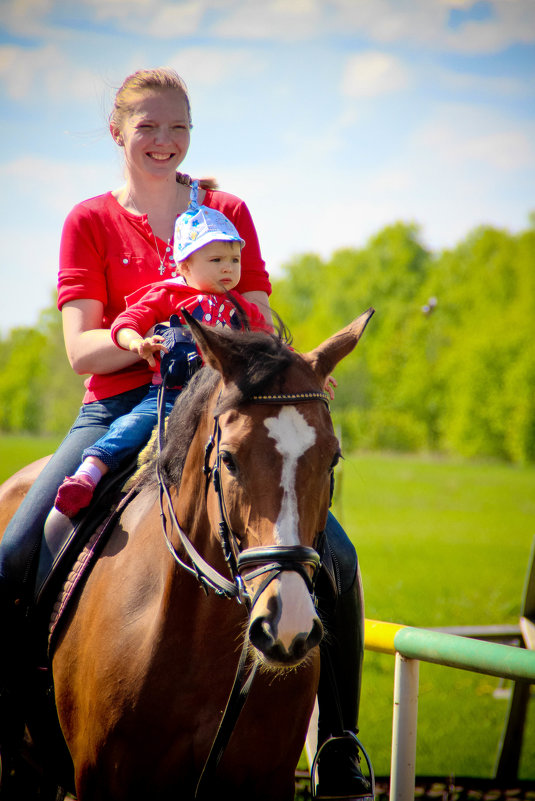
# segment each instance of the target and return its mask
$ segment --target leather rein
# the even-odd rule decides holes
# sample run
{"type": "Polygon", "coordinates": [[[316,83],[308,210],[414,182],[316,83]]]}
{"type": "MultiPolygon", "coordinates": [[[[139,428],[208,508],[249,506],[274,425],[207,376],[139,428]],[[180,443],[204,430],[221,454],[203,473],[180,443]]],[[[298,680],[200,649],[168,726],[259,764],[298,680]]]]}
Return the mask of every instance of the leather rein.
{"type": "MultiPolygon", "coordinates": [[[[283,572],[292,571],[301,575],[313,599],[315,581],[321,565],[321,559],[317,549],[306,546],[265,546],[248,548],[240,552],[238,536],[231,527],[221,483],[221,463],[219,414],[214,414],[214,429],[206,444],[203,471],[207,484],[211,481],[218,498],[220,517],[218,528],[218,536],[231,577],[231,581],[207,562],[197,550],[177,520],[168,486],[161,472],[160,457],[163,445],[165,418],[165,383],[162,383],[158,397],[158,457],[156,469],[159,487],[160,511],[165,542],[176,562],[189,573],[195,576],[207,594],[212,590],[217,595],[233,599],[244,605],[250,615],[257,600],[267,586],[283,572]],[[178,553],[167,531],[167,521],[163,501],[165,496],[172,524],[191,563],[187,564],[178,553]],[[265,576],[252,599],[247,590],[245,583],[261,575],[265,576]],[[215,446],[216,454],[214,465],[210,468],[210,459],[215,446]],[[312,577],[308,574],[307,567],[312,569],[312,577]]],[[[196,787],[195,800],[209,790],[211,782],[250,690],[258,665],[256,660],[245,677],[249,642],[245,637],[231,692],[219,726],[196,787]]],[[[299,393],[255,395],[246,402],[258,404],[293,404],[322,400],[329,408],[329,396],[323,390],[299,393]]]]}

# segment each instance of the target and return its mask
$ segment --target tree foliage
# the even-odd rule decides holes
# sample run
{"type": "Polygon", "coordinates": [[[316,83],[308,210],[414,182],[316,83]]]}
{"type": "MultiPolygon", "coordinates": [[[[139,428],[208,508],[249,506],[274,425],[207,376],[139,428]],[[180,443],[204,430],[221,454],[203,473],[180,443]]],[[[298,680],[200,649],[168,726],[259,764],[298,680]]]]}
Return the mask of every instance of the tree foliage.
{"type": "MultiPolygon", "coordinates": [[[[528,229],[516,234],[486,226],[473,231],[453,249],[434,254],[422,244],[418,226],[399,222],[381,229],[363,248],[338,250],[327,261],[312,253],[299,256],[285,265],[282,277],[275,281],[271,304],[291,331],[296,349],[307,351],[372,305],[376,310],[357,353],[340,364],[335,373],[339,383],[333,408],[337,425],[341,426],[345,450],[356,448],[438,452],[503,459],[516,463],[535,462],[535,214],[528,229]]],[[[54,305],[43,311],[35,328],[15,328],[0,344],[0,428],[6,432],[60,433],[68,429],[82,398],[82,380],[72,372],[65,355],[60,317],[54,305]]]]}
{"type": "Polygon", "coordinates": [[[61,318],[54,304],[41,313],[36,327],[22,327],[13,329],[0,344],[0,430],[14,433],[26,432],[34,434],[60,434],[67,430],[81,403],[83,388],[82,378],[72,371],[66,356],[62,332],[61,318]]]}
{"type": "Polygon", "coordinates": [[[535,461],[535,228],[515,234],[485,226],[470,233],[455,249],[433,254],[420,242],[418,226],[398,223],[381,230],[362,249],[337,251],[325,262],[311,254],[295,259],[284,267],[283,276],[275,282],[272,303],[294,335],[294,345],[304,352],[372,305],[376,310],[357,354],[341,363],[336,373],[340,385],[334,406],[335,415],[343,431],[345,447],[383,448],[407,451],[437,451],[468,456],[495,457],[519,463],[535,461]]]}

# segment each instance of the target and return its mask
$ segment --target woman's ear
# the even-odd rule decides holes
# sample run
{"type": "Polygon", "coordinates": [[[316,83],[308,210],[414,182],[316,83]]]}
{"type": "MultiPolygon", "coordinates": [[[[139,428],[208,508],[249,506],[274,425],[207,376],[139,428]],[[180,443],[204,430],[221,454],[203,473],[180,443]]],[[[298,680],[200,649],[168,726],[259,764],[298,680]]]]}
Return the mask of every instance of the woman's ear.
{"type": "Polygon", "coordinates": [[[119,129],[114,125],[110,123],[110,132],[114,140],[120,147],[124,146],[124,140],[122,135],[119,129]]]}

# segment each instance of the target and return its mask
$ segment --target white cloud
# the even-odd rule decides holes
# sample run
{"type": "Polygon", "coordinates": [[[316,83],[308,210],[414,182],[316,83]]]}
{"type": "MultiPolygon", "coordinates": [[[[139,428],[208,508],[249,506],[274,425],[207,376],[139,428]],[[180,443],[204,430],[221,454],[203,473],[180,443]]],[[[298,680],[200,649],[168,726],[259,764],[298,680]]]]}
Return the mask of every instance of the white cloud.
{"type": "Polygon", "coordinates": [[[434,157],[460,169],[475,162],[502,171],[512,171],[535,167],[535,127],[533,123],[520,127],[515,122],[492,110],[478,109],[460,104],[446,104],[437,109],[436,116],[413,133],[413,144],[416,151],[432,153],[434,157]]]}
{"type": "Polygon", "coordinates": [[[97,89],[97,82],[95,74],[89,70],[72,63],[56,45],[51,44],[34,50],[13,45],[0,46],[0,82],[8,96],[16,100],[23,100],[29,97],[46,97],[59,102],[68,97],[81,101],[95,96],[97,89]]]}
{"type": "Polygon", "coordinates": [[[215,23],[211,33],[225,38],[270,39],[275,41],[302,40],[312,37],[325,30],[325,17],[330,15],[330,5],[321,0],[242,0],[231,4],[227,4],[225,16],[215,23]]]}
{"type": "Polygon", "coordinates": [[[490,97],[498,95],[505,96],[518,96],[525,94],[533,93],[535,89],[529,75],[514,78],[510,77],[469,73],[454,72],[450,70],[438,69],[433,72],[435,82],[443,87],[454,92],[476,92],[490,97]]]}
{"type": "Polygon", "coordinates": [[[489,19],[478,21],[470,21],[463,25],[456,31],[447,33],[443,41],[444,45],[449,49],[470,53],[490,53],[499,52],[516,43],[535,43],[535,4],[530,0],[493,0],[492,5],[493,14],[489,19]]]}
{"type": "Polygon", "coordinates": [[[0,165],[0,177],[2,181],[4,198],[18,196],[26,206],[31,202],[32,206],[38,206],[40,202],[47,213],[56,211],[65,216],[75,204],[84,198],[93,196],[122,183],[121,168],[118,162],[115,174],[109,163],[99,162],[95,164],[83,161],[68,162],[63,159],[49,159],[26,155],[0,165]]]}
{"type": "Polygon", "coordinates": [[[333,12],[322,20],[325,30],[334,31],[341,35],[351,33],[361,35],[376,44],[417,44],[426,50],[452,51],[472,53],[493,53],[505,49],[514,43],[535,41],[535,4],[530,0],[492,0],[491,8],[492,14],[487,19],[467,21],[453,30],[448,24],[450,8],[468,8],[474,4],[463,0],[358,0],[332,0],[333,12]]]}
{"type": "Polygon", "coordinates": [[[224,48],[218,47],[199,47],[180,48],[167,61],[173,65],[181,75],[187,76],[188,89],[194,94],[194,87],[217,86],[245,75],[250,77],[265,68],[266,60],[250,50],[224,48]]]}
{"type": "Polygon", "coordinates": [[[31,37],[38,36],[45,36],[51,33],[53,26],[49,26],[46,19],[57,3],[53,0],[2,0],[2,24],[6,30],[15,35],[31,37]]]}
{"type": "Polygon", "coordinates": [[[385,53],[377,51],[369,51],[364,53],[356,54],[349,57],[345,66],[341,87],[343,94],[349,97],[373,97],[378,95],[401,90],[407,88],[410,82],[410,73],[407,67],[398,59],[385,53]]]}
{"type": "Polygon", "coordinates": [[[113,20],[121,29],[141,33],[159,39],[165,39],[188,36],[199,31],[205,10],[205,4],[199,0],[182,0],[178,3],[149,0],[86,0],[87,5],[94,10],[97,20],[113,20]]]}
{"type": "Polygon", "coordinates": [[[290,0],[154,0],[80,0],[74,7],[71,0],[2,0],[3,23],[8,31],[17,35],[46,37],[48,42],[78,35],[78,28],[71,23],[74,14],[77,22],[112,22],[117,29],[146,35],[158,40],[187,37],[195,34],[218,38],[281,42],[313,40],[324,34],[367,38],[372,46],[400,43],[418,45],[428,50],[490,53],[502,50],[515,43],[535,42],[535,3],[531,0],[492,0],[490,17],[479,20],[469,20],[453,29],[448,26],[450,9],[470,8],[473,0],[290,0]]]}
{"type": "Polygon", "coordinates": [[[50,305],[57,277],[60,238],[65,217],[74,205],[85,198],[97,195],[122,183],[121,168],[118,159],[116,170],[110,164],[110,160],[95,164],[41,158],[33,156],[23,156],[0,165],[0,182],[2,189],[0,200],[0,238],[3,243],[3,272],[9,270],[10,302],[3,305],[0,321],[0,331],[6,331],[17,326],[35,324],[40,310],[50,305]]]}

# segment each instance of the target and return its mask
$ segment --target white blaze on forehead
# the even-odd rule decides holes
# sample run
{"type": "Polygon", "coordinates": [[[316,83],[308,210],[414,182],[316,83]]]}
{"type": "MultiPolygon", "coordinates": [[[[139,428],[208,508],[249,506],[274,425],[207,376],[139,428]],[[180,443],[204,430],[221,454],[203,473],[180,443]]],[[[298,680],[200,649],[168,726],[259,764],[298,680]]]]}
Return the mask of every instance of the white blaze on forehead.
{"type": "Polygon", "coordinates": [[[275,538],[280,545],[287,545],[298,544],[297,532],[298,528],[298,517],[297,498],[295,486],[298,459],[313,445],[316,439],[315,429],[307,423],[303,416],[292,406],[284,406],[276,417],[267,418],[264,422],[270,437],[274,439],[276,444],[276,449],[283,457],[281,484],[283,495],[280,511],[275,526],[275,538]]]}

